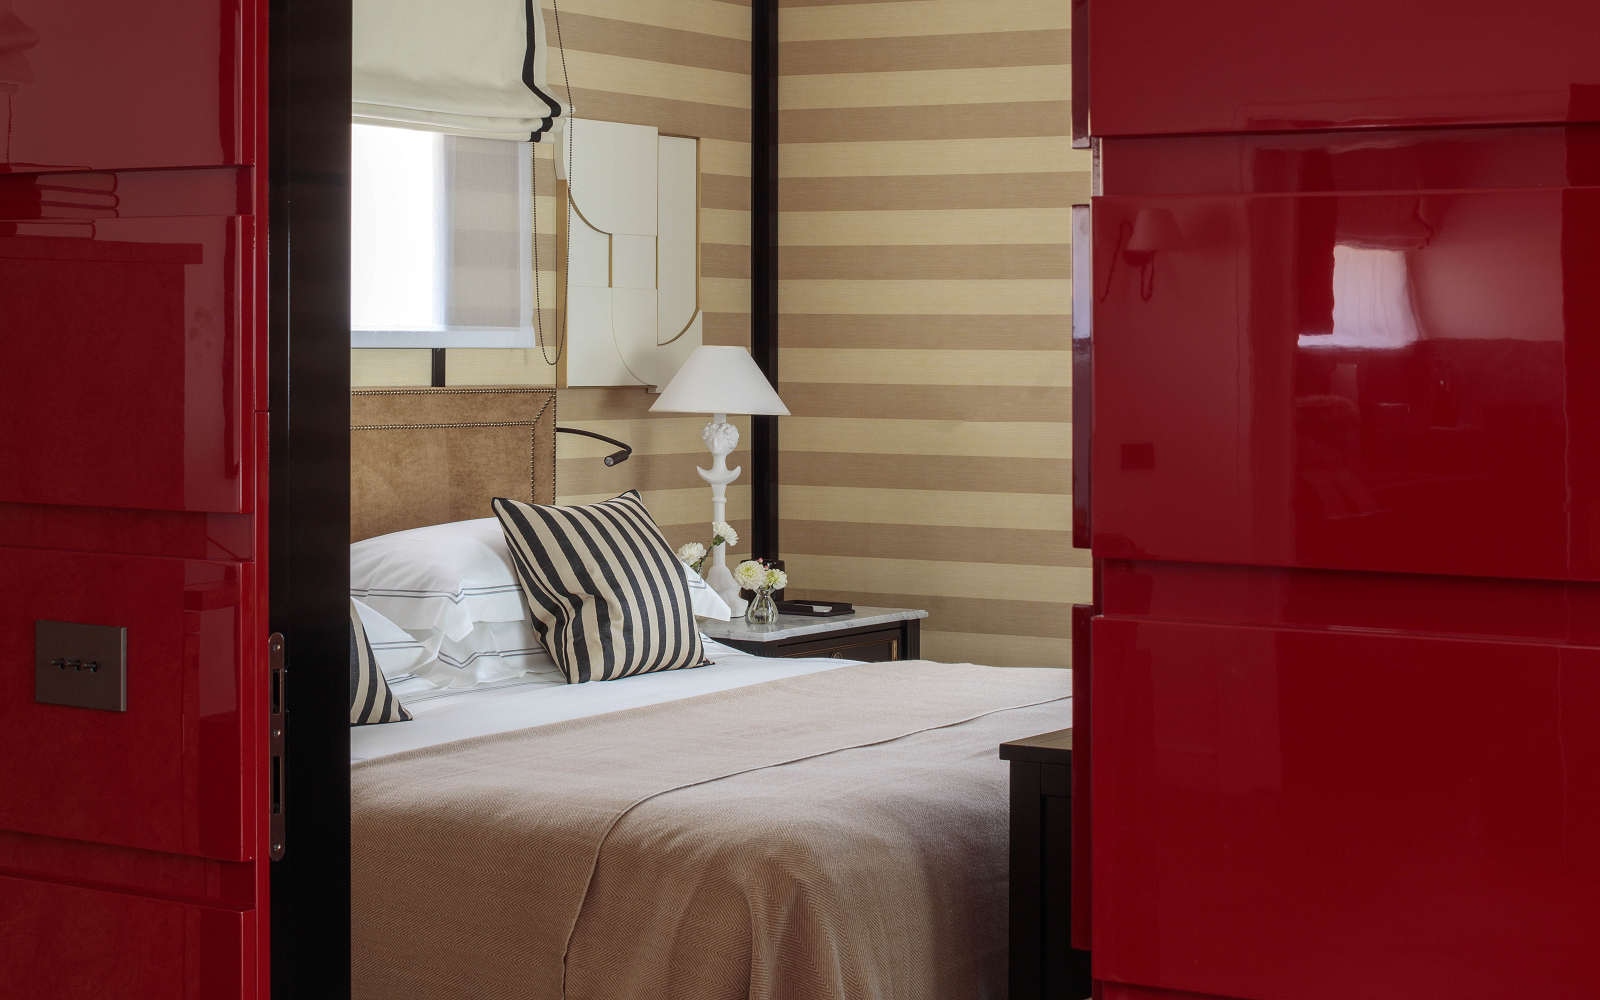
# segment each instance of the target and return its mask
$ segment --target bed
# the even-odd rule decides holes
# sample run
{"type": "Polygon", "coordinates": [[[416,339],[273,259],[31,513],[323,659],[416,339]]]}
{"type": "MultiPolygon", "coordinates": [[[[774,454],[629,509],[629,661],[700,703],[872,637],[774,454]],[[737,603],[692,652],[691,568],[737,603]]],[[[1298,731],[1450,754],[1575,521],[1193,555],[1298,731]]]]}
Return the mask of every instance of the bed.
{"type": "MultiPolygon", "coordinates": [[[[717,998],[1000,997],[1006,993],[1007,773],[995,750],[1001,742],[1070,725],[1070,672],[911,662],[879,663],[753,657],[705,640],[706,665],[577,684],[502,634],[487,673],[394,674],[393,687],[411,721],[352,728],[353,994],[373,998],[717,998]]],[[[526,449],[534,466],[513,469],[519,490],[538,489],[537,444],[526,449]]],[[[451,424],[448,401],[434,400],[422,424],[451,424]]],[[[400,512],[390,496],[382,526],[429,520],[400,512]]],[[[490,624],[506,635],[517,623],[472,622],[468,643],[490,624]]],[[[380,632],[400,657],[407,631],[380,632]]],[[[403,616],[373,586],[360,596],[403,616]]],[[[444,594],[438,608],[470,603],[444,594]]],[[[457,501],[453,513],[474,513],[468,501],[457,501]]]]}

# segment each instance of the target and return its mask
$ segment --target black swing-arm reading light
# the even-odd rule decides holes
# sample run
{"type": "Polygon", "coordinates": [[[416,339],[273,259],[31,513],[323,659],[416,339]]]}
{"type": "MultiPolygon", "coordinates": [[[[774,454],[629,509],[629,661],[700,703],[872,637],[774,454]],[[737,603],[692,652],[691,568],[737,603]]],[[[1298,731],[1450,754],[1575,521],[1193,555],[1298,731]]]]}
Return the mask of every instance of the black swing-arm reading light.
{"type": "Polygon", "coordinates": [[[610,437],[590,431],[573,428],[557,427],[556,432],[579,435],[602,441],[618,447],[620,451],[604,457],[603,461],[606,466],[614,466],[627,460],[631,455],[632,449],[630,445],[610,437]]]}

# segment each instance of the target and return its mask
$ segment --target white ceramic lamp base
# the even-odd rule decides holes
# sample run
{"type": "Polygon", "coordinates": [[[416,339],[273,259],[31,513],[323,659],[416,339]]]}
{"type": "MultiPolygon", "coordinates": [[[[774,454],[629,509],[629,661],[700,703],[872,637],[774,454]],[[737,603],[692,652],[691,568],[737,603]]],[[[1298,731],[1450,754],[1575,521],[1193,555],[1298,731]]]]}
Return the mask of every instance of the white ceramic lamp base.
{"type": "MultiPolygon", "coordinates": [[[[725,413],[717,413],[702,431],[702,438],[714,458],[711,470],[697,468],[698,475],[712,487],[713,523],[726,521],[726,487],[739,476],[742,469],[738,467],[728,469],[725,458],[735,450],[740,437],[737,427],[727,422],[725,413]]],[[[739,588],[726,565],[726,545],[715,545],[712,550],[712,563],[705,576],[708,586],[721,596],[735,616],[743,614],[747,603],[739,595],[739,588]]]]}

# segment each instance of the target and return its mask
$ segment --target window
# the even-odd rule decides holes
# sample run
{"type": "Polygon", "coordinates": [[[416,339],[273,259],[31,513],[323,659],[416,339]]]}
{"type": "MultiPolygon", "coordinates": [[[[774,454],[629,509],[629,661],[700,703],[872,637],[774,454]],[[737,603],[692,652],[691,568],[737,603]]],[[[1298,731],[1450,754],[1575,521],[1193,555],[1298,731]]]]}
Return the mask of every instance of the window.
{"type": "Polygon", "coordinates": [[[352,255],[351,326],[353,347],[534,347],[531,200],[532,145],[526,142],[458,137],[405,129],[358,125],[352,131],[352,255]]]}

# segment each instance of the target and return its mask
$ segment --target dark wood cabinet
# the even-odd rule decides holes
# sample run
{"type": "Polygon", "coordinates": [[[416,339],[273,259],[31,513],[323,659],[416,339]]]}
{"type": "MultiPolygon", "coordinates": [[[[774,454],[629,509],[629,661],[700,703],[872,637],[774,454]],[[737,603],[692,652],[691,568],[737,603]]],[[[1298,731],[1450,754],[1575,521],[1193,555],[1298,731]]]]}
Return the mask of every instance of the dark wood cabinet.
{"type": "Polygon", "coordinates": [[[1072,729],[1067,729],[1000,745],[1000,758],[1010,761],[1010,1000],[1084,1000],[1091,995],[1089,951],[1072,948],[1072,860],[1073,856],[1072,791],[1072,729]]]}

